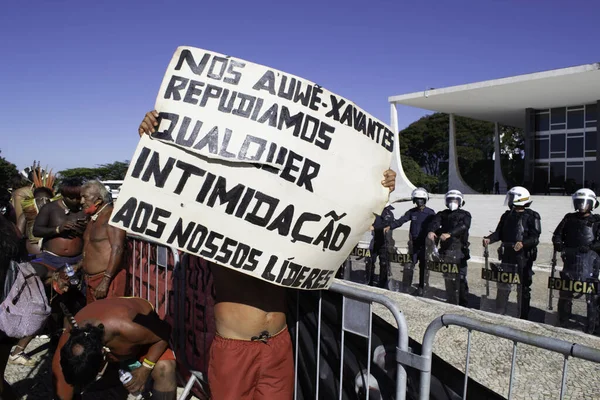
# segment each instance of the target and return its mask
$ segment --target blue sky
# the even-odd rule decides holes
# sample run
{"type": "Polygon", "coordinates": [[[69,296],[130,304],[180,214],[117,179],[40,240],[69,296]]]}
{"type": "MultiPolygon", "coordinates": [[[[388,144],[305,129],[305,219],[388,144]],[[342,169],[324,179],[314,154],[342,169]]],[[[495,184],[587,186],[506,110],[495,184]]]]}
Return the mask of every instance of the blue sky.
{"type": "MultiPolygon", "coordinates": [[[[1,155],[22,169],[36,159],[55,170],[83,166],[87,167],[131,158],[137,142],[137,127],[145,112],[152,108],[166,67],[177,46],[188,45],[212,50],[273,67],[311,80],[342,96],[348,98],[389,124],[388,96],[476,81],[600,61],[599,2],[595,0],[581,1],[536,0],[520,1],[473,0],[469,1],[357,1],[353,0],[251,1],[234,0],[219,2],[193,1],[24,1],[6,3],[0,14],[0,136],[1,155]]],[[[403,128],[426,113],[422,110],[399,107],[399,123],[403,128]]]]}

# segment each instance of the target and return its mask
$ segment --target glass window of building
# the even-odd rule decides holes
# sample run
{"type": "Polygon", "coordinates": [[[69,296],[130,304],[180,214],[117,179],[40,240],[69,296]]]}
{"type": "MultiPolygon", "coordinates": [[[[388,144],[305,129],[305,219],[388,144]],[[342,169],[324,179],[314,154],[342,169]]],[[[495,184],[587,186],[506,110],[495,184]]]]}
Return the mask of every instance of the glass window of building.
{"type": "Polygon", "coordinates": [[[562,185],[565,180],[565,162],[552,162],[550,165],[550,181],[551,185],[562,185]]]}
{"type": "Polygon", "coordinates": [[[534,153],[536,159],[545,159],[549,158],[549,141],[547,137],[543,138],[536,138],[535,143],[535,149],[534,153]]]}
{"type": "Polygon", "coordinates": [[[579,185],[583,185],[583,166],[567,166],[567,170],[566,177],[568,179],[572,179],[579,185]]]}
{"type": "Polygon", "coordinates": [[[547,113],[536,113],[535,118],[535,131],[546,131],[550,130],[550,117],[549,113],[545,112],[547,113]]]}
{"type": "Polygon", "coordinates": [[[564,133],[562,134],[552,134],[551,137],[551,151],[554,152],[564,152],[565,150],[565,135],[564,133]]]}
{"type": "Polygon", "coordinates": [[[551,124],[562,124],[566,123],[566,107],[561,107],[559,108],[555,108],[551,109],[551,124]]]}
{"type": "Polygon", "coordinates": [[[585,120],[588,121],[597,121],[598,117],[598,107],[597,103],[592,104],[586,105],[585,110],[585,120]]]}
{"type": "Polygon", "coordinates": [[[593,182],[595,183],[594,177],[596,174],[595,175],[596,162],[594,161],[586,161],[585,164],[585,180],[588,181],[588,186],[590,186],[593,182]]]}
{"type": "Polygon", "coordinates": [[[582,137],[578,137],[574,138],[570,136],[567,140],[567,158],[576,158],[583,157],[584,153],[584,142],[582,137]]]}
{"type": "Polygon", "coordinates": [[[584,110],[582,109],[578,109],[574,110],[568,110],[567,115],[567,129],[580,129],[584,127],[584,110]]]}

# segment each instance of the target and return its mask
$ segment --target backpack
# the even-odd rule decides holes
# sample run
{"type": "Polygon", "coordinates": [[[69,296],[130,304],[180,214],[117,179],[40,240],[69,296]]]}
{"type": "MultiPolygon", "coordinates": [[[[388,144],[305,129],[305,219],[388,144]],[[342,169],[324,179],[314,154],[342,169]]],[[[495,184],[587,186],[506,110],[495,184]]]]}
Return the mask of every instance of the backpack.
{"type": "Polygon", "coordinates": [[[11,261],[10,266],[6,274],[4,298],[0,304],[0,330],[4,332],[7,336],[14,338],[21,338],[35,334],[43,327],[46,320],[51,313],[51,309],[41,280],[37,275],[30,263],[18,263],[11,261]],[[11,287],[6,287],[14,280],[11,287]]]}

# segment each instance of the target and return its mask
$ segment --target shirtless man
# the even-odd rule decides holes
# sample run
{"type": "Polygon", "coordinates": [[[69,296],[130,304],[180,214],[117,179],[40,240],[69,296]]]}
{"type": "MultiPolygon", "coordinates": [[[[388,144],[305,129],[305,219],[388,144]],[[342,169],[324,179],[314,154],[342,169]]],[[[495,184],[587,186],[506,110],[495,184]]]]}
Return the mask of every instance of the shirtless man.
{"type": "Polygon", "coordinates": [[[96,381],[97,377],[103,375],[108,363],[119,363],[121,368],[130,370],[134,378],[124,387],[131,393],[142,393],[149,376],[153,377],[152,400],[171,400],[176,398],[176,371],[175,355],[168,345],[171,328],[168,323],[160,319],[149,302],[140,298],[115,298],[96,301],[84,307],[74,318],[76,326],[67,328],[61,337],[52,362],[53,381],[55,393],[60,400],[73,399],[75,385],[81,391],[96,381]]]}
{"type": "MultiPolygon", "coordinates": [[[[291,340],[286,324],[285,288],[268,283],[230,269],[211,264],[216,294],[216,302],[214,309],[217,334],[211,344],[208,377],[212,398],[220,400],[263,399],[289,399],[293,398],[294,378],[293,356],[291,340]]],[[[146,114],[138,130],[139,135],[152,134],[158,125],[158,111],[151,111],[146,114]]],[[[394,190],[396,173],[388,169],[384,174],[383,186],[394,190]]]]}
{"type": "Polygon", "coordinates": [[[84,255],[82,265],[87,286],[86,296],[88,304],[106,297],[116,297],[125,295],[127,278],[126,271],[122,266],[124,248],[126,236],[126,232],[117,228],[110,226],[108,222],[113,211],[112,196],[101,182],[93,180],[87,182],[82,186],[81,195],[81,203],[85,213],[90,219],[84,233],[84,255]]]}
{"type": "Polygon", "coordinates": [[[80,180],[69,179],[63,181],[59,188],[58,192],[62,195],[62,199],[44,205],[40,210],[35,220],[32,234],[43,239],[41,255],[32,261],[32,265],[43,281],[49,274],[61,268],[67,263],[75,265],[81,261],[83,246],[82,233],[85,226],[85,216],[80,208],[80,180]]]}

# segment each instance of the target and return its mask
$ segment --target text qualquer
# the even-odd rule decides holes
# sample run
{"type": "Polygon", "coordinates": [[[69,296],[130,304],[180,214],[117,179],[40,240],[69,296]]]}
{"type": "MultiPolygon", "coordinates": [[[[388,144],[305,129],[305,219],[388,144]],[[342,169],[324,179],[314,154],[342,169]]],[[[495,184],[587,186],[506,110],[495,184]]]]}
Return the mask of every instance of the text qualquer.
{"type": "Polygon", "coordinates": [[[382,173],[389,167],[395,143],[391,129],[349,101],[307,80],[264,66],[197,48],[181,47],[175,52],[164,78],[155,104],[161,123],[152,138],[142,137],[133,157],[110,223],[131,233],[189,253],[278,285],[309,290],[328,288],[337,270],[386,203],[389,191],[381,186],[382,173]]]}

